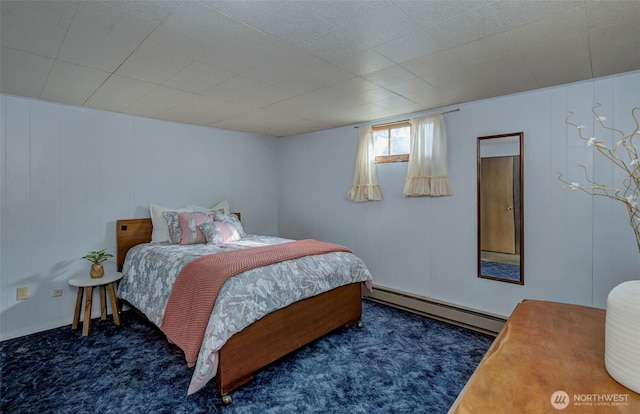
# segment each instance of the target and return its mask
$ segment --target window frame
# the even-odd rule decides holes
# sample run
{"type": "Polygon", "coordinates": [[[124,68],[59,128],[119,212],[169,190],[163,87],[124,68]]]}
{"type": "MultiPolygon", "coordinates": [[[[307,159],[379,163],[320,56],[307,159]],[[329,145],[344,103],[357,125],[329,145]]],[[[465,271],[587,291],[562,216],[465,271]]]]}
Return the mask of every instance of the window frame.
{"type": "MultiPolygon", "coordinates": [[[[390,151],[391,137],[391,130],[400,128],[409,127],[410,134],[409,135],[411,140],[411,125],[410,120],[403,120],[401,121],[397,121],[384,124],[374,125],[371,128],[372,132],[387,130],[388,132],[388,137],[387,150],[390,151]]],[[[375,155],[375,164],[384,163],[409,162],[410,152],[405,154],[381,155],[375,155]]]]}

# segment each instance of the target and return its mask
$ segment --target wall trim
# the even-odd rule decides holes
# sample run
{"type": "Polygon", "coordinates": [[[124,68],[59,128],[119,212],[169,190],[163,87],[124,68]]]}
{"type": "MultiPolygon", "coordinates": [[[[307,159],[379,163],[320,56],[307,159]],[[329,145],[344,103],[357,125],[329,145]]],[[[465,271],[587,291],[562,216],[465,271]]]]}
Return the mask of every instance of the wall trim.
{"type": "Polygon", "coordinates": [[[363,289],[363,296],[365,299],[397,308],[470,329],[476,331],[495,336],[499,333],[507,319],[506,317],[485,312],[409,293],[373,284],[372,291],[363,289]]]}

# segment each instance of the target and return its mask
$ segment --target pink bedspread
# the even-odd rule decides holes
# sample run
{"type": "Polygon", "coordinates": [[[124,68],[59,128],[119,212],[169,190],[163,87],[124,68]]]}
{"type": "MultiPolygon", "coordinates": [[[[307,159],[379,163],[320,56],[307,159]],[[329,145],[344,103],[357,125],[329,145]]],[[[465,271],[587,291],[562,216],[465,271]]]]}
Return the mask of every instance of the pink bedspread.
{"type": "Polygon", "coordinates": [[[309,239],[273,245],[212,254],[194,260],[186,265],[179,274],[168,301],[161,327],[169,341],[180,347],[185,353],[187,363],[190,367],[195,365],[208,322],[221,287],[230,277],[255,268],[308,256],[340,251],[351,252],[348,248],[336,244],[318,241],[309,239]]]}

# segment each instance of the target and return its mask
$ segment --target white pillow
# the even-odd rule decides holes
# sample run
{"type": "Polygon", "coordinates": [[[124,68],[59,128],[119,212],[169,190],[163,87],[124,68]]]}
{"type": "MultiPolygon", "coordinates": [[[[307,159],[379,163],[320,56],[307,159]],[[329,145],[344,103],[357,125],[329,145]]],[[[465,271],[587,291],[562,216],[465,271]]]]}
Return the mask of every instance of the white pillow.
{"type": "Polygon", "coordinates": [[[207,213],[212,212],[223,212],[223,214],[230,214],[230,209],[229,204],[227,200],[225,200],[209,208],[195,205],[189,205],[187,208],[191,209],[190,212],[203,212],[207,213]]]}
{"type": "Polygon", "coordinates": [[[152,203],[150,203],[150,214],[153,226],[151,243],[169,242],[169,230],[167,221],[163,214],[166,211],[189,212],[193,211],[187,207],[176,209],[162,207],[152,203]]]}

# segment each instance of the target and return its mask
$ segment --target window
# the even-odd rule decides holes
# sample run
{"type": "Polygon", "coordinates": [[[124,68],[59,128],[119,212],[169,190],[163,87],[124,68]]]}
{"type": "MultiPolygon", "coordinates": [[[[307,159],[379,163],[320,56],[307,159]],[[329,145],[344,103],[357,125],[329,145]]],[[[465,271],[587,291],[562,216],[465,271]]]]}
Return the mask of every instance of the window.
{"type": "Polygon", "coordinates": [[[409,158],[411,125],[409,121],[402,121],[372,127],[374,137],[375,156],[376,154],[375,163],[407,162],[409,158]]]}

